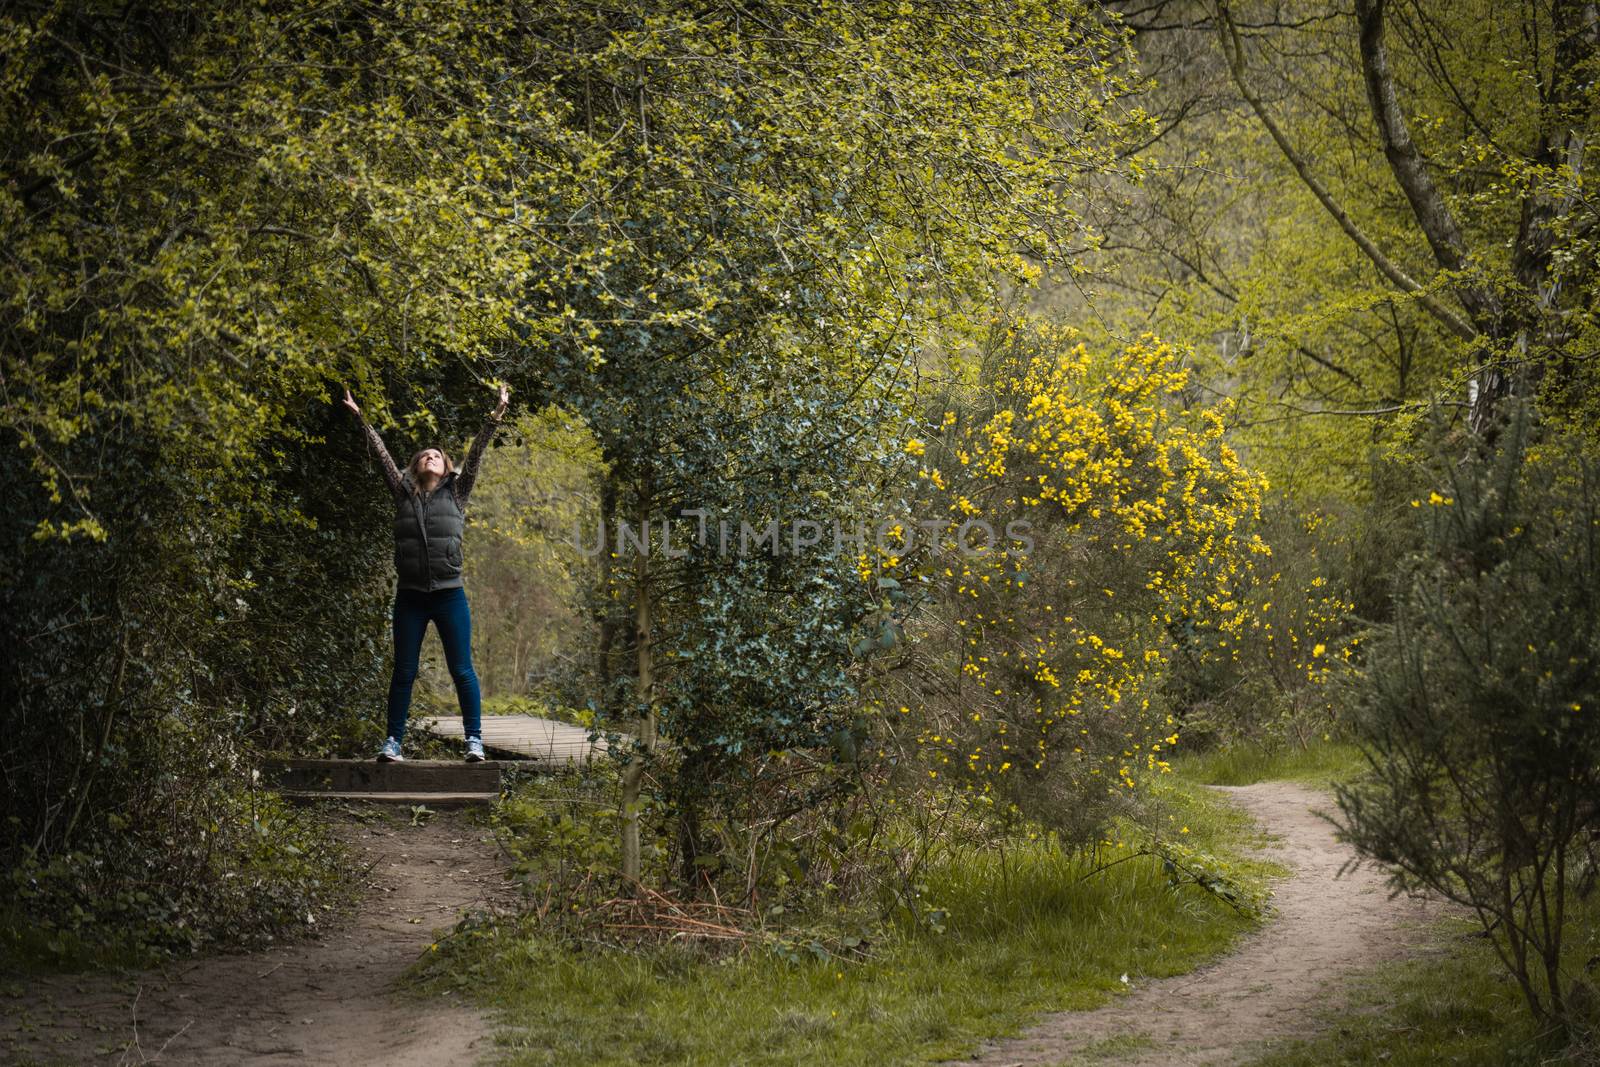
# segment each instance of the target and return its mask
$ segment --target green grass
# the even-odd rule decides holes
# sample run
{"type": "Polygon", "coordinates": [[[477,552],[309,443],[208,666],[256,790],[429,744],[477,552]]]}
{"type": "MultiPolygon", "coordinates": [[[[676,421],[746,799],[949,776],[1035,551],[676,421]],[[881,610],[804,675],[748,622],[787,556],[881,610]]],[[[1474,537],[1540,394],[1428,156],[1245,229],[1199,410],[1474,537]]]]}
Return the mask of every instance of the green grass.
{"type": "MultiPolygon", "coordinates": [[[[163,959],[160,955],[107,932],[98,930],[90,936],[47,928],[15,907],[0,909],[0,976],[79,973],[86,971],[127,969],[153,965],[163,959]]],[[[0,996],[6,995],[7,987],[0,984],[0,996]]]]}
{"type": "MultiPolygon", "coordinates": [[[[1122,974],[1135,981],[1185,972],[1226,950],[1252,923],[1214,896],[1193,886],[1170,889],[1157,862],[1146,857],[1122,863],[1086,878],[1088,862],[1066,858],[1039,843],[1011,853],[1005,878],[993,853],[974,854],[930,874],[928,897],[950,914],[945,934],[889,934],[866,962],[814,961],[792,963],[760,950],[716,964],[672,946],[638,951],[572,950],[531,930],[505,925],[442,958],[427,983],[464,986],[496,1013],[500,1053],[512,1064],[905,1064],[971,1053],[978,1038],[1013,1033],[1048,1009],[1094,1007],[1123,989],[1122,974]]],[[[1256,836],[1249,819],[1203,790],[1178,783],[1165,789],[1170,815],[1190,829],[1184,843],[1228,859],[1256,836]]],[[[1231,869],[1257,880],[1276,870],[1263,863],[1239,862],[1231,869]]]]}
{"type": "Polygon", "coordinates": [[[1092,1042],[1077,1053],[1075,1062],[1093,1063],[1103,1061],[1116,1061],[1132,1053],[1139,1052],[1153,1048],[1156,1044],[1155,1039],[1143,1034],[1132,1034],[1103,1039],[1092,1042]]]}
{"type": "Polygon", "coordinates": [[[1223,785],[1246,785],[1268,780],[1288,780],[1323,786],[1334,780],[1347,778],[1360,772],[1365,765],[1358,749],[1352,745],[1336,742],[1319,742],[1304,748],[1290,746],[1269,750],[1258,746],[1245,744],[1199,753],[1180,755],[1174,762],[1174,770],[1185,779],[1206,784],[1223,785]]]}
{"type": "Polygon", "coordinates": [[[585,708],[576,708],[550,702],[531,696],[519,694],[504,694],[482,699],[482,711],[483,715],[498,715],[527,714],[588,728],[593,722],[595,713],[585,708]]]}
{"type": "MultiPolygon", "coordinates": [[[[1250,1062],[1250,1067],[1315,1067],[1370,1064],[1388,1067],[1429,1067],[1448,1064],[1470,1067],[1555,1063],[1560,1045],[1539,1038],[1519,990],[1485,938],[1471,935],[1480,928],[1470,920],[1452,917],[1437,924],[1428,947],[1418,957],[1377,967],[1346,987],[1347,1001],[1336,1010],[1325,1010],[1307,1019],[1308,1027],[1320,1036],[1281,1048],[1250,1062]]],[[[1573,945],[1573,963],[1580,966],[1585,948],[1582,943],[1573,945]]]]}

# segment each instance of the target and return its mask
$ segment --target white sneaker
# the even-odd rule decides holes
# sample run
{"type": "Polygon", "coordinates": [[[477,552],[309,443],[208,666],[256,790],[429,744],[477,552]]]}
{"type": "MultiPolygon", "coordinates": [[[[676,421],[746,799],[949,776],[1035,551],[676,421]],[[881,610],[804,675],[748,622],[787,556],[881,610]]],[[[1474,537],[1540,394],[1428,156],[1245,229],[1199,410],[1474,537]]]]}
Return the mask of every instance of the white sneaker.
{"type": "Polygon", "coordinates": [[[376,758],[380,762],[394,762],[403,761],[400,742],[389,736],[383,743],[376,758]]]}
{"type": "Polygon", "coordinates": [[[485,753],[481,739],[477,737],[468,737],[466,741],[465,761],[470,762],[476,762],[485,760],[485,753]]]}

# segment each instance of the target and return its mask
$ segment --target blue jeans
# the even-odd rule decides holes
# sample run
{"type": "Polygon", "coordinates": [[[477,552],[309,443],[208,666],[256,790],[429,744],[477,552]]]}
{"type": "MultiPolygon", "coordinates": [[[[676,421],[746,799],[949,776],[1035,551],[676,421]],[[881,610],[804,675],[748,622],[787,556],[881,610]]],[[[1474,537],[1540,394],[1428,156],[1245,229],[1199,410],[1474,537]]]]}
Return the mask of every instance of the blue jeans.
{"type": "Polygon", "coordinates": [[[388,735],[403,740],[413,688],[418,673],[420,650],[429,620],[435,623],[445,652],[448,668],[454,683],[462,715],[465,737],[481,737],[481,712],[479,683],[471,661],[470,612],[464,588],[457,587],[431,591],[397,588],[393,611],[394,665],[388,700],[387,723],[388,735]]]}

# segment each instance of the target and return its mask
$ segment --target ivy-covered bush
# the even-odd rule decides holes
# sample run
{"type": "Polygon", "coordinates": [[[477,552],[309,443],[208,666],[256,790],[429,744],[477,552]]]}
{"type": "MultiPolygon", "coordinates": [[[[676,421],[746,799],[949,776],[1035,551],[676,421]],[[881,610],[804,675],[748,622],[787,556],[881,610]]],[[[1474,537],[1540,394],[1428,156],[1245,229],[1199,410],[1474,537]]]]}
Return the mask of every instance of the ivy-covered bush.
{"type": "Polygon", "coordinates": [[[166,793],[161,818],[113,813],[81,830],[74,846],[44,858],[30,853],[8,870],[0,919],[0,958],[22,965],[78,966],[102,962],[141,963],[155,957],[184,954],[212,945],[257,947],[316,927],[349,903],[355,890],[346,853],[312,809],[295,808],[236,773],[217,775],[214,766],[193,766],[171,756],[199,750],[171,737],[165,776],[190,783],[187,789],[166,793]]]}

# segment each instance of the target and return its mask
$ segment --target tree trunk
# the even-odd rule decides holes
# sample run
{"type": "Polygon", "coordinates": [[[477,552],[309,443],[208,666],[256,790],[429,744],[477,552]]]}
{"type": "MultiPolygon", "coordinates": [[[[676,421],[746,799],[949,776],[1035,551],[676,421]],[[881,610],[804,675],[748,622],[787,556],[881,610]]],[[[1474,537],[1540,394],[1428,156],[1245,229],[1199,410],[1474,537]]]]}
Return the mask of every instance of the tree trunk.
{"type": "MultiPolygon", "coordinates": [[[[1385,42],[1386,0],[1355,0],[1360,55],[1369,104],[1392,173],[1405,196],[1440,268],[1463,275],[1453,288],[1480,335],[1495,342],[1488,356],[1509,366],[1484,365],[1477,375],[1469,419],[1472,431],[1489,441],[1494,437],[1496,413],[1505,397],[1533,392],[1560,337],[1545,336],[1557,293],[1549,278],[1551,261],[1551,224],[1571,208],[1572,194],[1559,199],[1536,189],[1525,197],[1512,257],[1513,272],[1521,286],[1534,297],[1508,305],[1489,283],[1470,279],[1471,258],[1464,237],[1413,140],[1396,95],[1385,42]]],[[[1535,163],[1552,170],[1564,164],[1580,172],[1584,155],[1587,109],[1576,102],[1583,90],[1579,71],[1588,68],[1600,46],[1600,23],[1593,0],[1556,0],[1551,10],[1556,43],[1554,71],[1541,108],[1538,143],[1532,157],[1535,163]]]]}
{"type": "Polygon", "coordinates": [[[656,749],[656,714],[653,691],[653,665],[651,657],[651,611],[648,548],[649,495],[646,491],[641,496],[639,512],[640,530],[644,532],[645,550],[639,552],[635,566],[635,616],[634,637],[637,689],[637,700],[644,709],[637,721],[637,740],[628,762],[623,769],[621,794],[623,819],[621,843],[623,874],[630,882],[637,883],[640,878],[640,839],[639,822],[641,787],[645,763],[656,749]]]}
{"type": "Polygon", "coordinates": [[[609,594],[613,569],[609,542],[606,533],[614,525],[616,506],[616,492],[614,474],[609,469],[601,476],[599,521],[600,577],[601,596],[595,610],[595,619],[598,631],[596,670],[603,694],[601,702],[607,706],[602,710],[609,710],[609,697],[612,679],[611,656],[614,639],[615,623],[609,594]]]}

